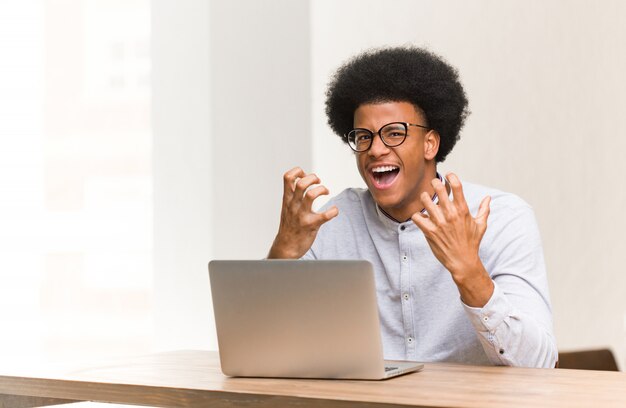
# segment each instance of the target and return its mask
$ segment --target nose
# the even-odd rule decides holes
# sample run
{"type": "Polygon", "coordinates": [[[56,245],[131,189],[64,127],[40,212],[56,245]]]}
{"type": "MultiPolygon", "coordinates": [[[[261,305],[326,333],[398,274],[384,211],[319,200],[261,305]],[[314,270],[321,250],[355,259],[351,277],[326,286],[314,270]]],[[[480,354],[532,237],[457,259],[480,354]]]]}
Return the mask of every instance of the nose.
{"type": "Polygon", "coordinates": [[[372,143],[369,150],[368,149],[368,154],[372,157],[379,157],[389,153],[390,148],[383,143],[379,133],[373,135],[372,143]]]}

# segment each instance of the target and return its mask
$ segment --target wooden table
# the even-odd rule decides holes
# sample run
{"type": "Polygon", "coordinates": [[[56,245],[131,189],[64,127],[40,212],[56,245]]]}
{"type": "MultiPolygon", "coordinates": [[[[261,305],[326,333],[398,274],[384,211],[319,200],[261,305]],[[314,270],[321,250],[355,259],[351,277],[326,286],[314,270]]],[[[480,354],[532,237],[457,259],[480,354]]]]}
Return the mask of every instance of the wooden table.
{"type": "Polygon", "coordinates": [[[297,380],[289,379],[229,378],[221,374],[217,353],[205,351],[178,351],[150,355],[78,369],[48,369],[37,372],[24,368],[7,371],[0,361],[0,407],[20,408],[80,401],[93,401],[166,407],[359,407],[540,407],[626,407],[626,373],[554,369],[532,369],[501,367],[482,367],[437,363],[426,364],[423,371],[384,381],[297,380]]]}

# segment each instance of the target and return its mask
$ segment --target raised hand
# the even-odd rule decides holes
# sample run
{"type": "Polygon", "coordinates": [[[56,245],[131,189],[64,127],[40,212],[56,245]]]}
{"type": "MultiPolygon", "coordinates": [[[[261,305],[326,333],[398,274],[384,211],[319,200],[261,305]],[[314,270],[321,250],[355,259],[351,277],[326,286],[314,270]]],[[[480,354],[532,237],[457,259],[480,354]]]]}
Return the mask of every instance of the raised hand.
{"type": "Polygon", "coordinates": [[[479,257],[479,246],[487,227],[487,221],[489,214],[490,197],[485,197],[481,202],[476,217],[472,217],[465,199],[461,182],[454,173],[448,173],[447,178],[453,193],[453,201],[449,199],[445,186],[439,179],[433,179],[432,185],[439,197],[439,205],[434,204],[428,194],[424,192],[420,198],[428,214],[415,213],[412,217],[413,222],[422,230],[429,245],[434,255],[450,272],[461,293],[464,302],[471,306],[483,306],[489,299],[493,290],[493,285],[479,257]]]}
{"type": "Polygon", "coordinates": [[[299,258],[307,252],[313,243],[321,225],[338,215],[338,209],[334,206],[321,213],[317,213],[312,210],[313,201],[320,196],[329,194],[328,188],[320,184],[320,179],[314,174],[306,174],[301,168],[297,167],[285,173],[283,177],[284,183],[284,190],[279,230],[267,258],[290,258],[294,259],[299,258]]]}

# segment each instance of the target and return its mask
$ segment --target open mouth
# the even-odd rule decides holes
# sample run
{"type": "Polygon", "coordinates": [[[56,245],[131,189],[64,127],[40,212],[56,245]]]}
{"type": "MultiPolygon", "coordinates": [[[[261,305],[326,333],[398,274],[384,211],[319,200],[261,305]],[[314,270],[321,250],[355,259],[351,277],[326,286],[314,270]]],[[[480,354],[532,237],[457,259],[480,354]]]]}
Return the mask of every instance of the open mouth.
{"type": "Polygon", "coordinates": [[[376,187],[380,188],[384,188],[390,186],[394,182],[398,175],[400,169],[396,166],[387,165],[385,166],[381,166],[375,167],[371,169],[372,177],[375,183],[376,187]]]}

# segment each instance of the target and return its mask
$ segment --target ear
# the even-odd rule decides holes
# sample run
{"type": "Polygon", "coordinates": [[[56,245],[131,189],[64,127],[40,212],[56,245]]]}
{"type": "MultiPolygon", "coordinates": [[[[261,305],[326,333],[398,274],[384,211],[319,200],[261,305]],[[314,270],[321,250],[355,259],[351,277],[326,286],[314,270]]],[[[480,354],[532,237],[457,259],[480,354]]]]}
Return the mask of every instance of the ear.
{"type": "Polygon", "coordinates": [[[438,152],[440,143],[440,136],[436,130],[430,130],[424,137],[424,158],[427,160],[434,160],[438,152]]]}

